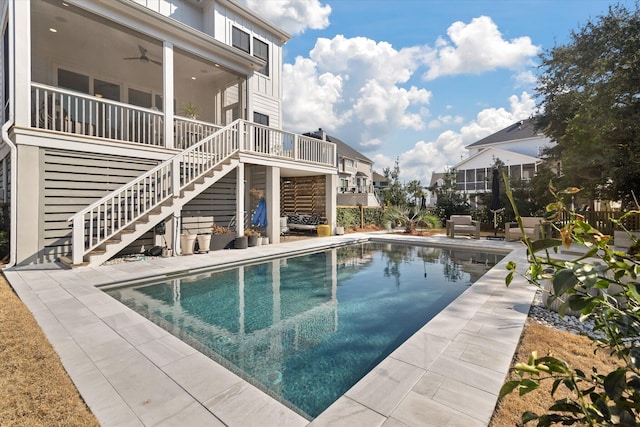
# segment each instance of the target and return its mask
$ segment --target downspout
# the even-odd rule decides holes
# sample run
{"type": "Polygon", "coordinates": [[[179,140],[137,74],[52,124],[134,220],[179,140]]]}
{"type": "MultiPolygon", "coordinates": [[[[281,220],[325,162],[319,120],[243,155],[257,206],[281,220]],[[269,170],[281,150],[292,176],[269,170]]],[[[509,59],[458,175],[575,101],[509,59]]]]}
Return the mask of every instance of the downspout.
{"type": "MultiPolygon", "coordinates": [[[[10,63],[9,70],[9,116],[6,122],[2,126],[2,140],[10,149],[11,184],[10,195],[10,245],[9,249],[10,255],[9,262],[2,268],[8,268],[12,267],[16,264],[17,252],[17,154],[17,148],[9,136],[9,130],[14,124],[15,91],[14,87],[15,81],[14,27],[6,28],[9,33],[9,59],[10,63]]],[[[15,21],[10,19],[13,13],[13,7],[12,2],[8,2],[8,16],[7,25],[15,21]]]]}

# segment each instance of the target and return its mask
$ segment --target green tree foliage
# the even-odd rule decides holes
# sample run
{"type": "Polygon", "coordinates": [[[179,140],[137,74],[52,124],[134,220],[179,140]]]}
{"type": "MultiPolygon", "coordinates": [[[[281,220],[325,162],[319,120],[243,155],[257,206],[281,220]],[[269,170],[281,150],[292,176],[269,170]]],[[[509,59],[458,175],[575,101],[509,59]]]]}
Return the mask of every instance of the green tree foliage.
{"type": "MultiPolygon", "coordinates": [[[[561,388],[569,392],[569,397],[557,399],[544,415],[527,411],[522,416],[522,423],[536,422],[538,426],[562,425],[617,426],[634,426],[640,424],[640,307],[640,260],[630,251],[626,253],[615,251],[609,245],[610,236],[604,235],[584,221],[582,217],[567,208],[567,199],[571,199],[580,190],[573,187],[553,194],[556,200],[547,206],[545,217],[551,224],[564,213],[569,213],[571,220],[563,227],[556,230],[562,238],[535,241],[525,240],[530,262],[524,278],[549,294],[549,302],[560,301],[560,315],[568,309],[581,312],[581,322],[592,318],[600,337],[590,337],[598,343],[599,349],[621,360],[623,366],[610,372],[598,372],[595,367],[589,372],[573,369],[564,361],[551,355],[539,356],[534,352],[527,362],[516,363],[515,370],[522,378],[505,383],[500,393],[501,397],[516,390],[522,395],[537,389],[542,381],[552,382],[551,395],[561,388]],[[559,246],[568,247],[572,244],[584,246],[585,254],[569,261],[556,256],[559,246]]],[[[517,271],[515,263],[509,262],[506,282],[508,287],[517,271]]],[[[507,194],[522,228],[512,192],[507,187],[507,194]]],[[[639,243],[630,234],[636,248],[639,243]]],[[[637,214],[636,210],[626,215],[637,214]]],[[[617,220],[618,226],[624,226],[617,220]]]]}
{"type": "Polygon", "coordinates": [[[411,180],[406,186],[406,190],[407,194],[412,200],[412,206],[420,208],[421,199],[424,195],[424,191],[422,186],[420,180],[411,180]]]}
{"type": "Polygon", "coordinates": [[[584,27],[571,33],[571,41],[566,45],[554,47],[542,54],[541,73],[536,91],[541,101],[542,112],[536,121],[538,127],[559,144],[545,154],[552,160],[561,160],[565,183],[569,186],[581,186],[588,198],[630,201],[631,191],[640,188],[640,54],[640,14],[637,1],[633,11],[622,5],[609,6],[608,14],[589,21],[584,27]]]}
{"type": "Polygon", "coordinates": [[[387,167],[382,172],[389,182],[389,186],[381,192],[385,206],[406,206],[407,202],[407,193],[399,178],[400,172],[399,159],[396,159],[393,170],[387,167]]]}
{"type": "Polygon", "coordinates": [[[470,205],[465,194],[456,188],[456,178],[457,172],[455,169],[451,169],[444,173],[443,181],[443,185],[430,187],[429,190],[436,194],[437,198],[436,206],[439,218],[444,222],[454,214],[468,214],[470,210],[470,205]]]}

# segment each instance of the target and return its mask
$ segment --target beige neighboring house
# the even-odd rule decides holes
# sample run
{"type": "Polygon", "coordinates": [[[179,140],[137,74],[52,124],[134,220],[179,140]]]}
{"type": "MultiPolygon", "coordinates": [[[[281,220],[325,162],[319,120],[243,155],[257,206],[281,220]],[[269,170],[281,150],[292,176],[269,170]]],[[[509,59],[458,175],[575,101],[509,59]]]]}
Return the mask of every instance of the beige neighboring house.
{"type": "Polygon", "coordinates": [[[320,129],[314,132],[305,133],[304,135],[332,142],[336,145],[337,155],[338,180],[337,193],[337,206],[355,206],[359,205],[368,206],[381,206],[375,190],[374,183],[373,161],[344,142],[336,137],[328,135],[324,130],[320,129]]]}
{"type": "MultiPolygon", "coordinates": [[[[457,172],[456,183],[457,189],[466,193],[472,206],[477,206],[477,194],[491,191],[492,167],[499,158],[505,165],[510,177],[528,181],[537,173],[538,167],[543,161],[541,157],[543,149],[553,146],[555,143],[535,129],[532,119],[519,121],[466,147],[470,155],[452,167],[457,172]]],[[[435,173],[432,177],[432,185],[437,178],[435,173]]]]}
{"type": "MultiPolygon", "coordinates": [[[[431,178],[429,188],[434,188],[441,187],[444,183],[444,179],[445,173],[443,172],[433,172],[431,178]]],[[[436,206],[437,202],[437,194],[435,191],[431,191],[427,190],[428,198],[427,205],[431,207],[436,206]]]]}
{"type": "Polygon", "coordinates": [[[255,12],[231,0],[0,0],[3,37],[0,92],[3,135],[0,144],[0,200],[8,208],[10,220],[10,265],[47,263],[61,259],[72,265],[98,265],[119,254],[139,252],[145,247],[166,244],[180,254],[182,235],[211,231],[211,223],[233,227],[237,236],[242,236],[257,202],[251,196],[251,188],[262,192],[266,201],[268,225],[262,230],[274,243],[280,240],[280,217],[288,211],[318,215],[334,229],[336,210],[337,167],[336,144],[282,130],[282,74],[283,46],[291,37],[255,12]]]}

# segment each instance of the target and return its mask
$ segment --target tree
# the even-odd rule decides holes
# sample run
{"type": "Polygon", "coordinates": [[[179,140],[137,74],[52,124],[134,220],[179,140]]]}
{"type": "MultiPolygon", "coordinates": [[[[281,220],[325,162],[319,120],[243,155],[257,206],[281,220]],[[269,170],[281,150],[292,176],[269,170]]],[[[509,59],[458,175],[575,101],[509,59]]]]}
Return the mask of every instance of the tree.
{"type": "Polygon", "coordinates": [[[421,197],[425,194],[424,193],[420,180],[411,180],[406,186],[406,191],[413,200],[413,206],[419,207],[421,197]]]}
{"type": "Polygon", "coordinates": [[[557,142],[556,146],[546,152],[548,159],[561,160],[565,183],[569,186],[576,186],[579,182],[587,197],[631,201],[631,191],[640,188],[640,54],[640,13],[636,1],[635,10],[631,11],[621,5],[610,6],[607,15],[598,17],[596,21],[588,21],[584,27],[571,33],[571,40],[569,44],[552,48],[541,55],[541,72],[536,89],[537,96],[543,100],[540,105],[542,112],[536,119],[536,125],[548,136],[557,142]]]}
{"type": "Polygon", "coordinates": [[[443,222],[450,218],[451,215],[456,214],[464,214],[469,213],[470,205],[465,194],[458,190],[456,184],[456,178],[457,172],[455,169],[451,169],[446,171],[443,177],[443,185],[430,187],[429,190],[435,193],[437,197],[436,207],[438,208],[440,218],[443,222]]]}
{"type": "Polygon", "coordinates": [[[407,202],[407,194],[402,184],[399,179],[400,171],[399,164],[399,160],[397,157],[393,170],[387,167],[382,172],[389,182],[389,186],[381,192],[384,200],[384,204],[388,206],[405,206],[407,202]]]}

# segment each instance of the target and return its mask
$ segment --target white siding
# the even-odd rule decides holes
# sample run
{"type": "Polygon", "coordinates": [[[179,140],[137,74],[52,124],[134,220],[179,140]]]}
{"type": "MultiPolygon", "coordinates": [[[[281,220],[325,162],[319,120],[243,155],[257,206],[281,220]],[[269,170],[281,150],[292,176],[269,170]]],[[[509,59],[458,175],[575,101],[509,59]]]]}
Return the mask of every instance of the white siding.
{"type": "Polygon", "coordinates": [[[200,31],[204,31],[203,18],[203,10],[187,0],[132,0],[135,2],[164,16],[174,19],[200,31]]]}

